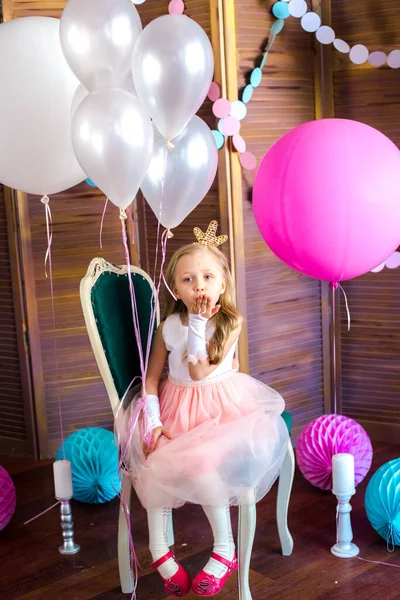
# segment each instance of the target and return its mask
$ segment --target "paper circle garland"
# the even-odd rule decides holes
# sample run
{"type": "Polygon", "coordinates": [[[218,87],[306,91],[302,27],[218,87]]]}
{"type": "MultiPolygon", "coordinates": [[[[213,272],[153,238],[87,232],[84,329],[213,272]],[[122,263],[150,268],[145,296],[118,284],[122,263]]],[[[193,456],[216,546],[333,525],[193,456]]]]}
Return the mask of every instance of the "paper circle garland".
{"type": "Polygon", "coordinates": [[[252,87],[255,88],[259,86],[262,80],[262,71],[260,67],[256,67],[252,72],[250,78],[250,82],[252,87]]]}
{"type": "Polygon", "coordinates": [[[365,46],[361,44],[357,44],[351,48],[349,56],[350,56],[350,60],[355,64],[359,65],[363,64],[368,61],[369,52],[366,46],[365,46]]]}
{"type": "Polygon", "coordinates": [[[400,68],[400,50],[396,49],[392,51],[391,51],[388,56],[387,58],[387,62],[390,67],[394,69],[396,69],[400,68]]]}
{"type": "Polygon", "coordinates": [[[242,101],[238,100],[231,103],[231,107],[230,116],[236,118],[234,119],[242,120],[246,117],[247,113],[247,107],[242,101]]]}
{"type": "Polygon", "coordinates": [[[372,460],[372,447],[370,439],[365,430],[354,420],[342,415],[331,414],[322,416],[314,420],[306,426],[299,437],[296,449],[297,464],[304,477],[315,486],[325,490],[332,490],[332,458],[335,453],[350,453],[354,455],[355,469],[355,487],[361,482],[369,471],[372,460]]]}
{"type": "MultiPolygon", "coordinates": [[[[114,498],[120,492],[120,480],[118,474],[118,449],[112,432],[101,428],[87,428],[76,431],[64,440],[65,458],[71,462],[73,490],[73,497],[79,501],[93,504],[106,502],[114,498]]],[[[64,458],[61,446],[56,453],[56,461],[64,458]]]]}
{"type": "Polygon", "coordinates": [[[387,541],[388,545],[395,545],[400,546],[400,457],[381,466],[368,483],[365,499],[365,505],[367,516],[373,528],[387,541]]]}
{"type": "Polygon", "coordinates": [[[224,118],[229,116],[230,114],[231,108],[231,104],[228,100],[221,98],[219,98],[214,102],[212,110],[213,110],[213,114],[218,118],[224,118]]]}
{"type": "Polygon", "coordinates": [[[257,161],[255,156],[251,152],[245,151],[240,156],[240,162],[243,168],[247,170],[251,170],[255,169],[257,165],[257,161]]]}
{"type": "Polygon", "coordinates": [[[368,61],[371,66],[378,67],[383,66],[387,60],[387,56],[386,53],[379,51],[374,51],[376,52],[371,52],[368,58],[368,61]]]}
{"type": "Polygon", "coordinates": [[[183,0],[171,0],[168,7],[169,14],[182,15],[184,12],[184,4],[183,0]]]}
{"type": "MultiPolygon", "coordinates": [[[[351,50],[348,43],[340,39],[335,39],[335,32],[330,26],[321,25],[321,19],[319,15],[313,11],[307,12],[308,8],[307,3],[303,0],[284,0],[288,5],[288,9],[291,16],[301,19],[301,25],[304,30],[308,32],[315,33],[317,40],[322,44],[329,44],[333,43],[335,49],[342,53],[348,53],[350,59],[354,64],[361,65],[368,61],[371,66],[376,67],[382,67],[386,62],[388,66],[394,69],[400,68],[400,49],[394,49],[387,56],[385,52],[375,51],[370,54],[368,48],[361,44],[356,44],[351,50]]],[[[280,0],[271,8],[274,15],[281,10],[282,0],[280,0]]]]}
{"type": "Polygon", "coordinates": [[[335,38],[335,33],[333,29],[331,27],[327,26],[321,26],[316,32],[316,38],[321,44],[326,45],[333,43],[333,42],[335,38]]]}
{"type": "Polygon", "coordinates": [[[278,35],[282,30],[284,26],[284,19],[277,19],[272,25],[270,29],[271,36],[272,35],[278,35]]]}
{"type": "Polygon", "coordinates": [[[6,527],[10,521],[14,513],[16,505],[16,492],[14,484],[8,472],[0,465],[0,531],[6,527]]]}
{"type": "Polygon", "coordinates": [[[236,150],[240,153],[244,153],[246,150],[246,143],[242,136],[238,135],[240,134],[235,134],[232,139],[232,142],[236,150]]]}
{"type": "Polygon", "coordinates": [[[284,2],[281,0],[274,4],[272,8],[272,12],[275,17],[279,19],[284,19],[290,16],[289,10],[288,3],[284,2]]]}
{"type": "Polygon", "coordinates": [[[222,133],[228,136],[232,136],[236,134],[240,129],[240,122],[239,120],[234,118],[230,116],[222,120],[221,125],[221,129],[220,129],[222,133]]]}
{"type": "Polygon", "coordinates": [[[208,93],[208,97],[210,101],[214,102],[220,98],[221,92],[220,93],[220,88],[216,82],[212,82],[210,89],[208,93]]]}
{"type": "Polygon", "coordinates": [[[333,42],[335,49],[342,53],[349,53],[350,51],[350,47],[348,43],[338,38],[336,38],[333,42]]]}
{"type": "Polygon", "coordinates": [[[254,87],[250,84],[244,88],[242,95],[242,99],[243,103],[247,104],[251,99],[254,91],[254,87]]]}
{"type": "Polygon", "coordinates": [[[212,130],[212,133],[214,137],[217,147],[217,149],[221,149],[223,147],[225,140],[225,139],[224,135],[218,130],[212,130]]]}
{"type": "Polygon", "coordinates": [[[321,19],[318,14],[317,14],[313,12],[307,12],[301,19],[301,25],[304,30],[308,32],[315,32],[321,25],[321,19]]]}
{"type": "Polygon", "coordinates": [[[290,15],[297,18],[301,18],[307,11],[308,8],[306,3],[305,0],[291,0],[289,4],[289,9],[290,15]]]}

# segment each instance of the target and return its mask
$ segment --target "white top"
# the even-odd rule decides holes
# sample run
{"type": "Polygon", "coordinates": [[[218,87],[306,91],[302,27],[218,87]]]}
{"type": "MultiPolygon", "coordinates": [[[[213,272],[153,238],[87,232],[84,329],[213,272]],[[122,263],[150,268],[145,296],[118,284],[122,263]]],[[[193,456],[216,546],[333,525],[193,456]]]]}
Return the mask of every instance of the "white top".
{"type": "MultiPolygon", "coordinates": [[[[169,375],[175,380],[196,385],[200,384],[198,381],[194,382],[191,378],[189,372],[187,357],[183,358],[187,351],[188,327],[182,324],[179,313],[174,313],[165,320],[162,331],[164,342],[169,353],[168,357],[169,371],[169,375]]],[[[232,362],[237,343],[237,339],[225,358],[216,368],[213,372],[202,381],[211,380],[224,374],[233,373],[232,366],[232,362]]],[[[214,324],[211,320],[206,325],[206,339],[210,340],[214,331],[214,324]]]]}

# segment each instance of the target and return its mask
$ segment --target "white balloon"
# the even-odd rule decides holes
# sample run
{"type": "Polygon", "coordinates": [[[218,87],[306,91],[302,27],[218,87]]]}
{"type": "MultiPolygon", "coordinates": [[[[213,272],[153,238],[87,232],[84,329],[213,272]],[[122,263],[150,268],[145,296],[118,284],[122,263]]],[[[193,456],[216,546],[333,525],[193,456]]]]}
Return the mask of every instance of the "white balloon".
{"type": "Polygon", "coordinates": [[[71,106],[71,116],[72,118],[75,113],[77,108],[82,101],[89,93],[88,91],[82,83],[79,83],[76,89],[72,99],[71,106]]]}
{"type": "Polygon", "coordinates": [[[150,118],[138,99],[123,89],[106,89],[91,93],[79,104],[74,116],[72,126],[72,139],[77,159],[88,176],[114,204],[122,209],[126,209],[134,199],[149,165],[153,149],[153,129],[150,118]]]}
{"type": "MultiPolygon", "coordinates": [[[[76,89],[72,100],[71,107],[71,116],[73,117],[79,105],[82,101],[89,93],[89,92],[85,87],[83,83],[79,83],[76,89]]],[[[118,89],[123,89],[127,91],[133,95],[133,96],[137,97],[136,90],[135,90],[131,73],[129,73],[128,77],[121,87],[118,89]]]]}
{"type": "Polygon", "coordinates": [[[10,187],[32,194],[50,195],[74,186],[87,178],[76,160],[71,141],[71,103],[78,81],[69,68],[62,53],[59,36],[59,20],[47,17],[24,17],[0,25],[0,79],[1,83],[0,112],[2,119],[0,130],[0,182],[10,187]]]}
{"type": "Polygon", "coordinates": [[[184,15],[169,14],[160,17],[150,22],[140,35],[134,49],[132,60],[133,79],[138,96],[154,121],[158,129],[167,140],[175,138],[194,116],[204,101],[209,91],[214,71],[214,59],[211,43],[205,31],[194,21],[184,15]]]}
{"type": "Polygon", "coordinates": [[[136,9],[130,0],[69,0],[62,14],[60,26],[60,35],[62,48],[66,59],[72,70],[89,91],[107,88],[120,87],[126,79],[130,70],[133,48],[142,29],[140,18],[136,9]]]}
{"type": "Polygon", "coordinates": [[[218,165],[218,153],[214,137],[209,128],[199,117],[195,116],[191,120],[181,134],[174,139],[174,147],[168,150],[164,138],[155,143],[153,154],[145,177],[141,185],[141,190],[154,213],[164,227],[171,229],[179,225],[203,199],[209,190],[214,180],[218,165]]]}

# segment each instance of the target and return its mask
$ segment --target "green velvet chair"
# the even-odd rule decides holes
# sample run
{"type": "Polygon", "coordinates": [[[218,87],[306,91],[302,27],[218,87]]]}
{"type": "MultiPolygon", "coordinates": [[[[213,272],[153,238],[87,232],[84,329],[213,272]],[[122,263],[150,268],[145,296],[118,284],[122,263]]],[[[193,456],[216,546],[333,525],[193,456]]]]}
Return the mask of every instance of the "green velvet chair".
{"type": "MultiPolygon", "coordinates": [[[[91,261],[87,273],[80,284],[80,296],[86,325],[94,354],[109,397],[114,416],[118,409],[121,399],[135,376],[140,375],[139,355],[134,332],[127,266],[115,266],[101,258],[96,258],[91,261]]],[[[238,548],[239,572],[239,600],[251,600],[249,585],[249,568],[256,523],[256,506],[250,503],[239,507],[238,548]]],[[[277,502],[277,526],[283,555],[291,555],[293,547],[293,541],[287,526],[287,513],[294,473],[294,455],[291,442],[279,478],[277,502]]],[[[131,270],[139,314],[142,346],[146,347],[149,328],[151,302],[153,283],[149,276],[139,268],[131,266],[131,270]]],[[[122,593],[132,593],[133,587],[129,548],[129,538],[126,520],[121,507],[119,516],[118,539],[118,559],[122,593]]],[[[123,473],[122,488],[121,494],[129,510],[131,500],[131,482],[127,473],[123,473]]],[[[168,528],[168,543],[171,547],[174,543],[171,519],[168,528]]],[[[291,425],[291,416],[288,412],[282,414],[290,433],[291,425]]],[[[159,322],[159,309],[157,305],[156,329],[159,322]]]]}

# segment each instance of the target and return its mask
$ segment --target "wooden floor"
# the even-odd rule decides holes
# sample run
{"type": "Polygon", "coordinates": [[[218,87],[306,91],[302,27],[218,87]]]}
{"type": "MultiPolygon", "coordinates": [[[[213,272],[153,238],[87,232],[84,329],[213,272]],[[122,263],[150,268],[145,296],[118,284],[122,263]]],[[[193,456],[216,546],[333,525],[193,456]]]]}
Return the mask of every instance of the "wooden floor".
{"type": "MultiPolygon", "coordinates": [[[[81,552],[73,557],[63,557],[57,551],[61,538],[58,508],[26,526],[22,523],[54,503],[51,463],[35,463],[13,459],[0,459],[0,463],[10,472],[16,485],[18,504],[13,520],[0,534],[0,598],[6,600],[106,600],[129,599],[119,588],[117,557],[117,528],[118,500],[103,505],[86,505],[73,502],[73,512],[77,542],[81,545],[81,552]]],[[[373,564],[356,559],[338,559],[331,555],[330,548],[335,541],[335,499],[331,494],[314,488],[297,471],[291,500],[289,525],[294,539],[294,551],[291,557],[281,557],[274,513],[276,494],[275,488],[258,506],[258,522],[252,560],[250,578],[253,600],[372,600],[400,600],[400,568],[373,564]]],[[[204,565],[210,552],[211,535],[203,513],[198,507],[187,506],[174,513],[176,553],[192,576],[204,565]]],[[[363,504],[366,482],[362,482],[353,498],[352,521],[355,541],[361,548],[360,556],[366,559],[400,564],[400,548],[388,555],[385,542],[373,531],[366,517],[363,504]]],[[[137,600],[163,600],[167,598],[158,575],[150,570],[145,513],[136,500],[132,510],[137,553],[142,567],[137,593],[137,600]]],[[[374,463],[370,475],[384,462],[400,456],[400,445],[375,444],[374,463]]],[[[237,600],[237,584],[233,575],[219,596],[220,600],[237,600]]],[[[237,511],[233,510],[233,524],[236,531],[237,511]]],[[[199,596],[189,593],[188,600],[193,600],[199,596]]]]}

